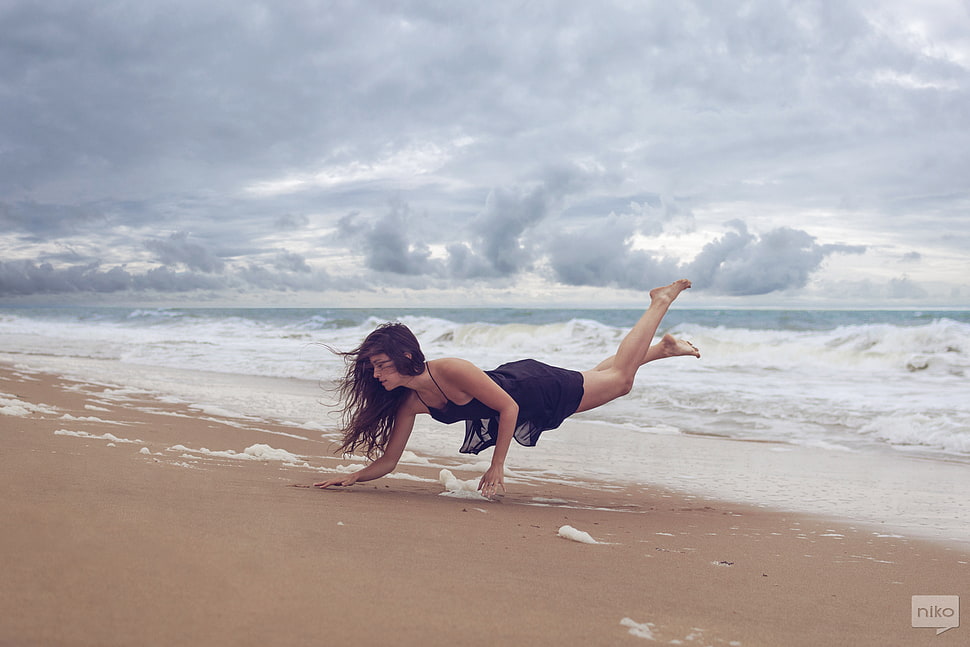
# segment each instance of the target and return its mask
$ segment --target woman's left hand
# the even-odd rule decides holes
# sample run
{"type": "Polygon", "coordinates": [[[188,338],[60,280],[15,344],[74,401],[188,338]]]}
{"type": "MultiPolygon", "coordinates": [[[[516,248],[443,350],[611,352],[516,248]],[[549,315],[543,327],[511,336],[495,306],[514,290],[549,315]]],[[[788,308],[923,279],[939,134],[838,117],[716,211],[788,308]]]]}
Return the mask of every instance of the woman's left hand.
{"type": "Polygon", "coordinates": [[[504,477],[504,466],[500,465],[498,466],[492,465],[481,478],[478,488],[485,497],[489,498],[498,493],[498,489],[501,488],[502,493],[505,494],[504,477]]]}

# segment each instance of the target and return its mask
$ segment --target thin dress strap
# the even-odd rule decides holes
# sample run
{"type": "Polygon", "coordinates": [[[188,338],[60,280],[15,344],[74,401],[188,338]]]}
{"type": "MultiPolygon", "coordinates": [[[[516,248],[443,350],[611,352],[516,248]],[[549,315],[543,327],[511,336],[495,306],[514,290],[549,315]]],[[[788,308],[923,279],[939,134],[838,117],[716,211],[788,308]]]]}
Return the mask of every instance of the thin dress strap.
{"type": "MultiPolygon", "coordinates": [[[[435,385],[439,390],[439,391],[446,400],[445,407],[451,402],[440,386],[435,379],[430,369],[430,365],[426,364],[426,369],[428,373],[435,385]]],[[[421,397],[419,393],[415,389],[415,394],[426,408],[433,409],[421,397]]]]}

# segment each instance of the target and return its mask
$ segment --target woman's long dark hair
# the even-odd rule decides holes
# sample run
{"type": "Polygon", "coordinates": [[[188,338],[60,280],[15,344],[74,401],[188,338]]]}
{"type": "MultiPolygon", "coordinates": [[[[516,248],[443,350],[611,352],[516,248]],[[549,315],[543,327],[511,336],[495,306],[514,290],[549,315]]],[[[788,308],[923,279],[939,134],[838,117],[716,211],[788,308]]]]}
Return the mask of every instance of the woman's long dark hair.
{"type": "Polygon", "coordinates": [[[389,357],[400,374],[410,376],[420,375],[425,369],[425,359],[415,335],[405,325],[398,323],[388,323],[380,326],[370,333],[358,347],[348,352],[338,352],[344,359],[347,366],[346,374],[339,387],[340,396],[344,403],[342,410],[343,441],[339,449],[344,453],[354,453],[359,449],[370,459],[377,458],[385,450],[398,409],[409,394],[409,390],[403,386],[388,392],[374,377],[370,357],[383,353],[389,357]]]}

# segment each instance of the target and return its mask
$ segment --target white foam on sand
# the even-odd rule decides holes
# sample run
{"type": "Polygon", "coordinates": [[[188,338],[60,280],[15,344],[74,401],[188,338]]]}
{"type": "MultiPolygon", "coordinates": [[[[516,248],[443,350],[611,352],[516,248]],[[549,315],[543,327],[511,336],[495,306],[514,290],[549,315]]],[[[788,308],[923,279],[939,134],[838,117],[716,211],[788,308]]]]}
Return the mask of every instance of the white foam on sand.
{"type": "Polygon", "coordinates": [[[282,449],[277,449],[265,444],[255,444],[245,449],[240,453],[233,450],[210,450],[206,448],[192,449],[179,444],[168,448],[169,451],[185,452],[191,455],[199,455],[214,458],[225,458],[239,460],[277,461],[296,464],[304,461],[304,458],[282,449]]]}
{"type": "Polygon", "coordinates": [[[386,478],[411,481],[433,483],[437,480],[417,476],[404,472],[393,472],[383,477],[386,478]]]}
{"type": "Polygon", "coordinates": [[[656,640],[651,630],[655,627],[654,623],[638,623],[628,617],[624,617],[620,622],[621,625],[628,628],[631,635],[650,640],[656,640]]]}
{"type": "Polygon", "coordinates": [[[96,435],[81,431],[75,431],[63,429],[59,429],[54,432],[55,435],[76,437],[85,439],[106,440],[115,443],[143,443],[144,441],[137,439],[133,440],[117,437],[110,433],[106,433],[101,435],[96,435]]]}
{"type": "Polygon", "coordinates": [[[348,474],[356,472],[365,468],[367,466],[363,464],[352,464],[345,465],[339,465],[335,467],[332,471],[348,474]]]}
{"type": "Polygon", "coordinates": [[[135,424],[143,424],[139,422],[128,422],[105,420],[97,417],[87,416],[78,417],[70,414],[65,414],[60,417],[60,420],[79,422],[94,423],[108,425],[129,426],[135,424]]]}
{"type": "Polygon", "coordinates": [[[557,534],[560,537],[581,543],[590,544],[597,544],[601,543],[586,532],[565,524],[564,526],[560,527],[557,534]]]}
{"type": "Polygon", "coordinates": [[[21,366],[19,371],[16,370],[11,374],[18,378],[22,381],[39,382],[40,380],[39,378],[35,377],[33,373],[29,371],[26,367],[21,366]]]}
{"type": "Polygon", "coordinates": [[[274,448],[266,444],[255,444],[244,449],[244,454],[263,461],[299,462],[303,460],[303,457],[294,454],[285,450],[274,448]]]}
{"type": "Polygon", "coordinates": [[[411,464],[430,466],[432,465],[431,461],[427,458],[416,454],[408,450],[404,450],[400,459],[400,462],[411,464]]]}
{"type": "MultiPolygon", "coordinates": [[[[712,644],[710,637],[705,636],[705,630],[697,627],[692,627],[690,632],[682,639],[673,639],[668,642],[675,645],[694,644],[702,645],[721,644],[731,647],[742,647],[742,643],[736,640],[726,641],[716,638],[712,644]]],[[[629,634],[641,638],[653,641],[661,641],[653,634],[657,627],[655,623],[647,622],[643,623],[639,623],[628,617],[624,617],[620,622],[621,625],[628,628],[629,634]]]]}
{"type": "Polygon", "coordinates": [[[477,489],[478,484],[477,479],[463,481],[459,479],[448,469],[442,469],[439,475],[439,482],[446,488],[445,492],[440,493],[440,496],[466,499],[490,501],[489,499],[480,494],[477,489]]]}
{"type": "Polygon", "coordinates": [[[310,439],[305,436],[279,431],[264,429],[256,427],[243,427],[246,429],[279,436],[297,439],[298,440],[308,441],[310,439]]]}
{"type": "Polygon", "coordinates": [[[107,387],[98,393],[98,397],[111,402],[124,402],[132,400],[137,400],[147,396],[151,396],[155,393],[150,390],[126,387],[118,387],[117,385],[100,383],[95,381],[88,381],[79,376],[66,376],[86,383],[84,384],[75,386],[73,390],[78,391],[82,391],[86,390],[88,384],[92,384],[107,387]]]}
{"type": "Polygon", "coordinates": [[[249,420],[258,420],[258,418],[225,408],[220,406],[202,403],[190,404],[189,408],[200,411],[204,414],[218,418],[237,418],[249,420]]]}
{"type": "MultiPolygon", "coordinates": [[[[332,468],[311,466],[308,462],[304,462],[301,467],[318,472],[327,473],[337,473],[348,474],[356,472],[367,467],[363,464],[356,464],[338,465],[332,468]]],[[[405,472],[399,472],[395,471],[384,476],[383,478],[421,482],[434,483],[438,480],[421,477],[405,472]]]]}
{"type": "Polygon", "coordinates": [[[541,497],[534,497],[529,501],[517,501],[514,505],[522,505],[538,507],[547,507],[597,511],[608,512],[616,512],[640,514],[645,514],[648,510],[639,509],[632,507],[605,507],[585,505],[575,501],[569,501],[561,499],[549,499],[545,500],[541,497]]]}
{"type": "Polygon", "coordinates": [[[20,417],[27,417],[33,414],[54,415],[58,413],[55,409],[47,405],[28,402],[22,400],[15,395],[3,393],[0,393],[0,415],[20,417]]]}

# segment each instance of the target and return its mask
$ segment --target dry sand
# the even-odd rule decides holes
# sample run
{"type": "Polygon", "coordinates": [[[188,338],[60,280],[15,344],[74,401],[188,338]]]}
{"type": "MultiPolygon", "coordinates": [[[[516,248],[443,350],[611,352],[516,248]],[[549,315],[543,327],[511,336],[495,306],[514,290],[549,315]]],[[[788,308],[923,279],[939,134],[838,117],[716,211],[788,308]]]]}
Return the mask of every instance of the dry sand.
{"type": "MultiPolygon", "coordinates": [[[[559,485],[521,478],[509,483],[509,493],[493,502],[440,496],[439,467],[402,465],[398,471],[428,480],[383,479],[344,490],[306,488],[341,463],[318,433],[259,421],[215,417],[183,405],[114,396],[109,388],[0,366],[0,474],[4,496],[0,500],[0,645],[652,645],[967,645],[967,626],[936,635],[933,629],[911,627],[911,595],[955,594],[970,602],[970,558],[965,547],[915,540],[858,524],[688,497],[661,489],[613,488],[594,483],[559,485]],[[202,449],[237,452],[263,444],[305,457],[298,464],[200,454],[202,449]],[[564,524],[589,533],[599,544],[578,543],[557,535],[564,524]],[[63,435],[63,431],[137,441],[63,435]]],[[[462,480],[477,475],[455,471],[462,480]]]]}

